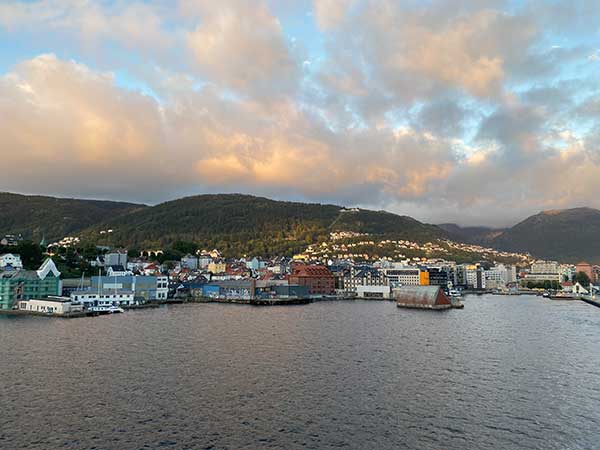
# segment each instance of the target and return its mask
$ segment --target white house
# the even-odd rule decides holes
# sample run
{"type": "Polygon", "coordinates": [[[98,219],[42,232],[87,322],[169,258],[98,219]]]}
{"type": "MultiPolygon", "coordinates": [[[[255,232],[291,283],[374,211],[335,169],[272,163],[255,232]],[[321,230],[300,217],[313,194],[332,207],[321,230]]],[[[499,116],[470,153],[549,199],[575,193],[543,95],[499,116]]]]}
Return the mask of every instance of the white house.
{"type": "Polygon", "coordinates": [[[77,302],[73,302],[70,297],[50,297],[43,299],[20,300],[18,304],[19,310],[27,311],[37,313],[53,315],[66,315],[76,313],[81,313],[83,310],[83,305],[77,302]]]}
{"type": "Polygon", "coordinates": [[[126,276],[131,275],[134,273],[119,265],[112,265],[114,266],[109,266],[107,269],[107,276],[111,277],[126,276]]]}
{"type": "Polygon", "coordinates": [[[22,261],[20,255],[8,253],[0,255],[0,269],[5,269],[10,268],[19,270],[23,268],[22,261]]]}

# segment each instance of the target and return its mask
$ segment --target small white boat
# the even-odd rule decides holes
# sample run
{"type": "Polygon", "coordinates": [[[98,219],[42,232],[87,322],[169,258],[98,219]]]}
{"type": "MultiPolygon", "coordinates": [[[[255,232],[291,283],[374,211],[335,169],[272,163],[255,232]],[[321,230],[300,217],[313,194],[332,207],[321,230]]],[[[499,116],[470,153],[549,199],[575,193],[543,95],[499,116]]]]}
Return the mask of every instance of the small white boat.
{"type": "Polygon", "coordinates": [[[87,309],[88,314],[89,313],[96,314],[104,314],[123,313],[124,309],[120,307],[110,305],[112,306],[92,306],[87,309]]]}

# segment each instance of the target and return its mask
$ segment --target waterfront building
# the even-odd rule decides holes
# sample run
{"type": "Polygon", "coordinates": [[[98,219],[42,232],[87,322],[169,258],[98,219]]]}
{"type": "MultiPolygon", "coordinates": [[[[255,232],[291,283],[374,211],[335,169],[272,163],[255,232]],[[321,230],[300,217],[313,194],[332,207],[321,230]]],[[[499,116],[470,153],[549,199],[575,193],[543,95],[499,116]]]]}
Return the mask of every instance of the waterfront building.
{"type": "Polygon", "coordinates": [[[373,299],[387,299],[391,298],[392,288],[388,285],[359,285],[356,289],[356,293],[358,298],[373,299]]]}
{"type": "Polygon", "coordinates": [[[70,299],[74,302],[82,304],[85,309],[95,306],[131,306],[138,303],[135,299],[135,292],[122,290],[118,291],[115,290],[108,292],[88,290],[77,290],[70,293],[70,299]]]}
{"type": "Polygon", "coordinates": [[[20,255],[8,253],[0,255],[0,270],[4,270],[11,269],[19,270],[23,268],[22,261],[20,255]]]}
{"type": "Polygon", "coordinates": [[[399,286],[424,286],[429,285],[429,274],[426,270],[422,270],[418,267],[411,266],[386,268],[380,269],[392,287],[399,286]]]}
{"type": "Polygon", "coordinates": [[[450,281],[448,270],[444,270],[444,268],[438,267],[431,267],[427,269],[429,277],[429,285],[438,286],[445,288],[447,288],[450,281]]]}
{"type": "Polygon", "coordinates": [[[18,309],[22,311],[26,311],[34,313],[53,315],[57,315],[60,316],[83,312],[83,306],[81,303],[72,301],[71,298],[67,297],[52,296],[44,299],[38,299],[20,300],[18,303],[18,309]]]}
{"type": "Polygon", "coordinates": [[[506,266],[502,264],[497,265],[492,267],[484,272],[485,278],[486,288],[500,288],[504,287],[508,284],[512,283],[516,281],[516,266],[506,266]]]}
{"type": "Polygon", "coordinates": [[[307,286],[310,295],[331,295],[335,293],[335,280],[333,275],[327,267],[319,265],[313,265],[297,264],[292,267],[292,272],[288,279],[290,285],[307,286]]]}
{"type": "Polygon", "coordinates": [[[201,291],[203,297],[213,298],[243,300],[254,300],[256,293],[256,280],[252,279],[246,280],[228,280],[208,283],[202,286],[201,291]]]}
{"type": "Polygon", "coordinates": [[[125,276],[96,276],[91,278],[91,291],[95,292],[108,293],[116,291],[131,291],[135,293],[135,298],[145,301],[158,300],[165,300],[168,296],[168,276],[138,275],[127,275],[125,276]]]}
{"type": "Polygon", "coordinates": [[[485,272],[484,268],[477,265],[469,265],[465,267],[465,283],[468,288],[476,289],[480,290],[482,289],[486,289],[486,281],[485,272]]]}
{"type": "Polygon", "coordinates": [[[37,271],[6,271],[0,272],[0,309],[9,310],[18,304],[19,300],[42,299],[51,296],[60,296],[62,289],[60,274],[52,259],[48,258],[37,271]]]}
{"type": "Polygon", "coordinates": [[[352,293],[356,293],[359,286],[385,286],[389,285],[387,278],[381,271],[376,268],[364,266],[360,267],[352,267],[343,272],[343,276],[341,285],[341,289],[346,292],[352,293]]]}

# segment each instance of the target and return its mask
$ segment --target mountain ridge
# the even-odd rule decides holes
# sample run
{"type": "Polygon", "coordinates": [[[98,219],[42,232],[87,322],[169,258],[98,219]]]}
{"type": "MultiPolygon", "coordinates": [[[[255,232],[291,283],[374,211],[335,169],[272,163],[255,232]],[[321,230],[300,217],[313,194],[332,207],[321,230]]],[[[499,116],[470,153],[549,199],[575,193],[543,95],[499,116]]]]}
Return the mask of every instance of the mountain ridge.
{"type": "Polygon", "coordinates": [[[193,242],[200,246],[223,248],[225,253],[288,254],[301,250],[309,244],[327,240],[331,231],[347,231],[423,242],[442,238],[514,252],[527,252],[536,257],[574,263],[583,260],[600,264],[600,210],[588,207],[544,210],[527,218],[511,227],[501,229],[479,226],[463,227],[449,223],[434,225],[423,223],[409,216],[358,208],[351,208],[330,204],[281,201],[244,194],[204,194],[185,197],[150,206],[144,204],[17,194],[0,192],[0,234],[23,234],[25,238],[54,240],[69,235],[78,235],[92,242],[109,245],[121,245],[137,248],[170,246],[180,241],[193,242]]]}

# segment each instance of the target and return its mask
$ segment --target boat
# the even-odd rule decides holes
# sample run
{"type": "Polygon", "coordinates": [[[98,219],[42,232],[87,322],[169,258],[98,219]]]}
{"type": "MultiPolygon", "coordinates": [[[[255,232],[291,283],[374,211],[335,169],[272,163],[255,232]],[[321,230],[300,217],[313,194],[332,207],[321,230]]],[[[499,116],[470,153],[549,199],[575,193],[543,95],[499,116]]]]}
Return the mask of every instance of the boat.
{"type": "Polygon", "coordinates": [[[461,298],[462,296],[461,292],[460,291],[455,289],[451,289],[449,292],[449,297],[454,298],[461,298]]]}
{"type": "Polygon", "coordinates": [[[87,313],[89,314],[96,315],[100,315],[118,313],[123,313],[124,309],[120,307],[111,305],[112,306],[92,306],[87,309],[87,313]]]}

